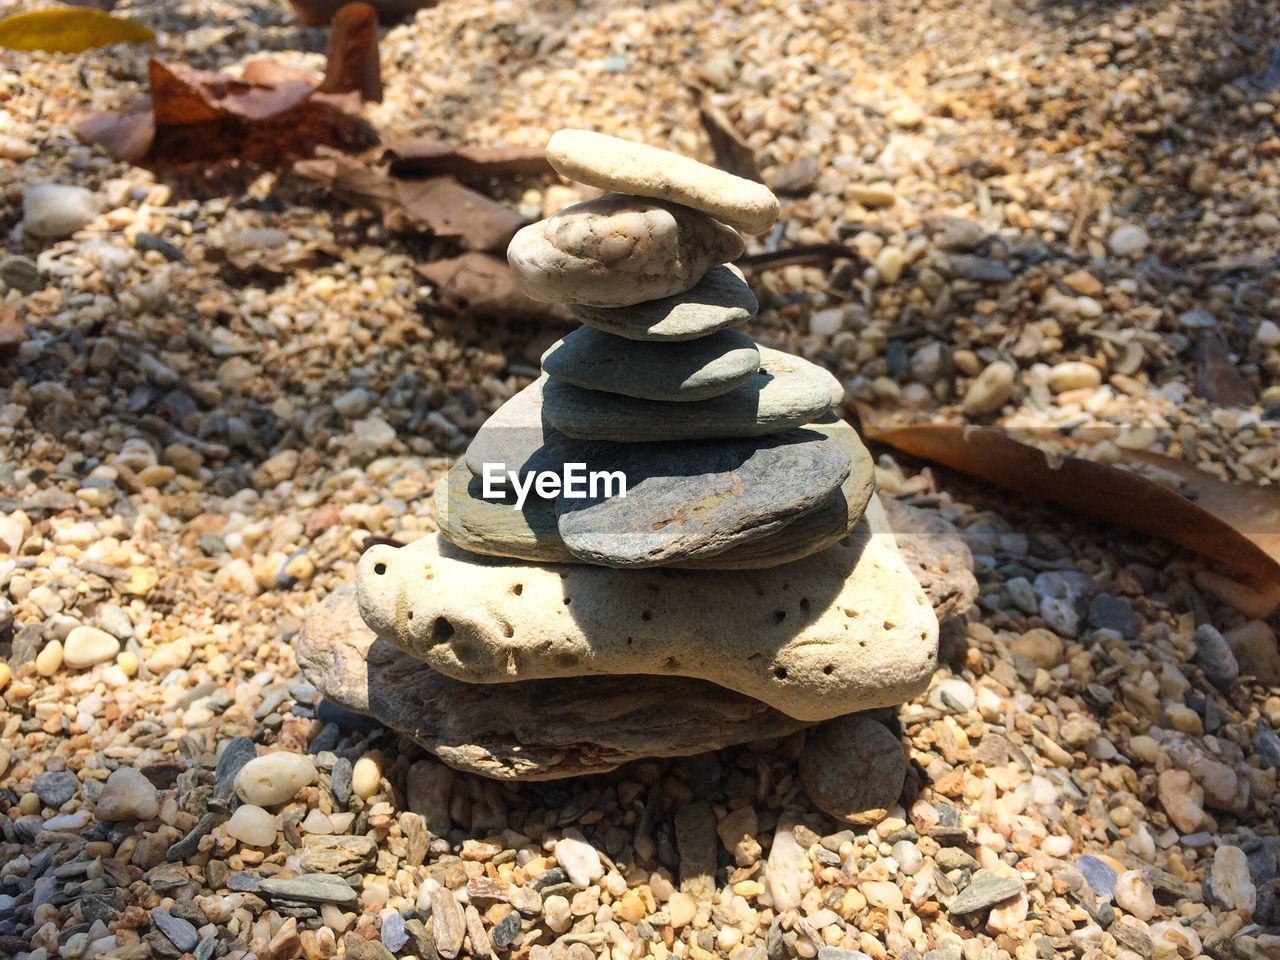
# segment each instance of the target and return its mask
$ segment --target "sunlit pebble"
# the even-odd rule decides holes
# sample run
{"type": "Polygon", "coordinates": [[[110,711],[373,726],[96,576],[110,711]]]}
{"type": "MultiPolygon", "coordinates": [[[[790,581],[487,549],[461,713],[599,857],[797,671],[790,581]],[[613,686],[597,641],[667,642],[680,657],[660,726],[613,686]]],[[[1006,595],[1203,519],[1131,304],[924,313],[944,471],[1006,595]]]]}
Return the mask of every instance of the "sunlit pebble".
{"type": "Polygon", "coordinates": [[[245,844],[262,847],[272,845],[276,838],[276,818],[266,810],[251,804],[244,804],[237,808],[225,825],[226,833],[245,844]]]}
{"type": "Polygon", "coordinates": [[[301,824],[302,829],[308,833],[318,835],[328,835],[335,832],[330,818],[318,809],[312,809],[301,824]]]}

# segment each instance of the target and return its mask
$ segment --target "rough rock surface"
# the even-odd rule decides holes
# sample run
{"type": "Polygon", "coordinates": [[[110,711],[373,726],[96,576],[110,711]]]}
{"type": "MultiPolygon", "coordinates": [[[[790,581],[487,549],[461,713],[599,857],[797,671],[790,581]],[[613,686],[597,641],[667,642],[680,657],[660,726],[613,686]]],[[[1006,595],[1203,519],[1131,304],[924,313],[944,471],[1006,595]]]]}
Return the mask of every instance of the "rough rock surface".
{"type": "Polygon", "coordinates": [[[808,735],[800,763],[801,782],[809,798],[823,811],[843,822],[865,826],[884,819],[901,794],[907,769],[907,760],[900,743],[885,726],[868,716],[855,715],[838,718],[822,725],[808,735]]]}
{"type": "Polygon", "coordinates": [[[620,571],[591,566],[542,567],[468,554],[435,535],[405,547],[373,546],[362,555],[356,572],[362,615],[378,634],[450,676],[479,684],[554,677],[639,673],[711,679],[801,719],[818,720],[905,701],[922,690],[932,673],[937,649],[937,617],[888,535],[876,536],[861,524],[850,537],[817,555],[768,571],[620,571]]]}
{"type": "Polygon", "coordinates": [[[644,757],[691,755],[742,742],[784,736],[806,725],[761,703],[704,681],[673,677],[620,676],[544,680],[479,687],[444,676],[377,637],[360,617],[354,585],[335,591],[309,615],[295,642],[297,657],[309,680],[340,707],[372,715],[389,727],[407,735],[456,769],[502,779],[541,780],[603,772],[644,757]]]}
{"type": "MultiPolygon", "coordinates": [[[[824,433],[832,438],[850,458],[850,472],[841,486],[822,503],[792,520],[769,537],[736,545],[716,555],[673,562],[670,566],[693,569],[756,569],[772,567],[804,558],[834,544],[851,532],[866,511],[874,486],[873,459],[852,427],[830,414],[821,421],[804,425],[804,430],[824,433]]],[[[513,509],[513,503],[483,499],[480,482],[461,461],[438,483],[435,494],[436,514],[440,530],[451,542],[471,552],[539,562],[564,563],[578,562],[561,539],[552,501],[529,498],[520,510],[513,509]]],[[[951,529],[955,541],[947,549],[958,555],[964,548],[951,529]]],[[[548,451],[546,463],[553,458],[548,451]]]]}
{"type": "Polygon", "coordinates": [[[506,252],[518,284],[532,300],[549,303],[576,303],[606,307],[624,306],[683,292],[693,286],[714,265],[736,259],[745,250],[741,237],[733,230],[690,208],[653,200],[611,194],[569,206],[555,216],[522,228],[513,238],[506,252]]]}
{"type": "Polygon", "coordinates": [[[690,289],[674,295],[621,307],[592,307],[580,304],[568,305],[569,312],[577,319],[600,330],[630,339],[645,341],[684,341],[705,336],[723,329],[739,326],[755,316],[759,308],[756,297],[740,274],[730,264],[715,265],[690,289]]]}
{"type": "Polygon", "coordinates": [[[742,384],[759,371],[761,355],[749,337],[735,330],[725,330],[683,344],[628,340],[584,325],[553,345],[542,357],[542,368],[552,378],[584,388],[639,398],[664,401],[696,401],[721,395],[742,384]]]}
{"type": "MultiPolygon", "coordinates": [[[[691,441],[656,445],[615,444],[611,455],[589,460],[588,469],[622,474],[627,483],[626,496],[571,498],[561,495],[555,501],[559,532],[572,555],[587,562],[617,567],[658,566],[696,557],[711,557],[735,546],[765,539],[827,499],[849,475],[850,460],[838,444],[815,432],[799,430],[764,438],[745,440],[691,441]]],[[[836,518],[835,528],[843,532],[842,518],[836,518]]]]}
{"type": "Polygon", "coordinates": [[[781,432],[819,418],[844,396],[842,387],[828,371],[799,357],[761,347],[761,371],[737,388],[707,400],[685,403],[636,399],[587,390],[550,379],[542,387],[544,419],[565,435],[580,439],[632,442],[755,436],[781,432]]]}
{"type": "Polygon", "coordinates": [[[520,475],[547,470],[559,470],[563,460],[561,452],[570,440],[545,421],[543,414],[543,389],[548,377],[543,376],[515,394],[481,425],[465,453],[465,461],[473,476],[482,477],[485,463],[499,463],[520,475]]]}
{"type": "Polygon", "coordinates": [[[677,153],[616,137],[584,130],[564,129],[554,133],[547,145],[547,159],[561,176],[604,189],[673,201],[697,209],[750,234],[764,233],[776,221],[779,213],[778,199],[763,184],[730,174],[677,153]]]}
{"type": "Polygon", "coordinates": [[[894,533],[899,550],[915,573],[941,620],[962,614],[968,610],[978,595],[979,589],[973,570],[973,558],[968,546],[952,524],[935,513],[887,498],[878,501],[886,515],[886,524],[894,533]]]}

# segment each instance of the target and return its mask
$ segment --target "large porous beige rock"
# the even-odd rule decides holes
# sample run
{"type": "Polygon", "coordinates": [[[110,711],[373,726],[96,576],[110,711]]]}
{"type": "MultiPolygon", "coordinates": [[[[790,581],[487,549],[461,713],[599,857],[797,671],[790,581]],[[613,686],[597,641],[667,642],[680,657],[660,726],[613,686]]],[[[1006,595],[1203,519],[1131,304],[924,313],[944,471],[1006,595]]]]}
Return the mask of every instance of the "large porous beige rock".
{"type": "Polygon", "coordinates": [[[604,772],[646,757],[687,756],[745,742],[787,736],[806,724],[749,698],[704,681],[675,677],[629,676],[538,680],[480,687],[446,677],[381,639],[361,619],[354,585],[337,590],[310,612],[294,643],[297,659],[308,680],[329,700],[345,709],[373,716],[387,727],[405,734],[458,770],[506,780],[544,780],[604,772]]]}
{"type": "Polygon", "coordinates": [[[938,624],[932,608],[886,531],[860,524],[852,535],[820,554],[766,571],[617,570],[591,566],[541,566],[469,554],[433,535],[405,547],[373,546],[360,557],[357,579],[362,616],[379,635],[449,676],[472,683],[499,683],[552,677],[639,674],[703,678],[759,700],[798,719],[814,721],[909,700],[924,689],[935,665],[938,624]]]}
{"type": "MultiPolygon", "coordinates": [[[[579,563],[559,534],[554,501],[530,497],[519,510],[507,501],[483,499],[481,481],[472,475],[469,461],[459,461],[435,488],[435,508],[439,528],[447,539],[470,552],[544,563],[579,563]]],[[[846,452],[851,468],[842,486],[818,506],[808,510],[768,536],[740,544],[712,556],[687,559],[667,565],[690,569],[762,569],[789,563],[823,550],[847,536],[862,518],[874,489],[873,460],[853,428],[830,413],[824,420],[805,425],[803,429],[826,434],[846,452]]],[[[550,449],[518,454],[519,462],[538,461],[547,469],[559,469],[559,450],[550,449]]],[[[950,549],[964,546],[952,532],[950,549]]]]}
{"type": "Polygon", "coordinates": [[[516,279],[525,294],[537,302],[564,302],[600,307],[620,307],[681,293],[693,287],[713,265],[731,261],[744,253],[742,238],[734,231],[697,211],[656,200],[612,194],[569,206],[553,217],[522,228],[513,238],[506,253],[516,279]]]}
{"type": "Polygon", "coordinates": [[[558,172],[567,178],[603,189],[672,201],[697,209],[750,234],[764,233],[777,220],[780,205],[773,193],[763,184],[733,175],[673,152],[611,136],[583,130],[563,129],[552,135],[546,150],[547,159],[558,172]]]}

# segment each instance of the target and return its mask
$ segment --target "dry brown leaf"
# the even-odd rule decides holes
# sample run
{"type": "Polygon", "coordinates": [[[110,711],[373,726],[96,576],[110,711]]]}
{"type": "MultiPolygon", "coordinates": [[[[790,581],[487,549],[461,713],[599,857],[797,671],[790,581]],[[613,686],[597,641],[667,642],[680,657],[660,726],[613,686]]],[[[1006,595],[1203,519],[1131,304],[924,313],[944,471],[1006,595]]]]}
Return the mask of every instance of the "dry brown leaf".
{"type": "Polygon", "coordinates": [[[860,405],[859,413],[866,438],[1030,496],[1054,501],[1087,516],[1172,541],[1238,570],[1273,606],[1280,603],[1280,490],[1222,481],[1183,462],[1152,454],[1136,454],[1135,458],[1183,479],[1183,493],[1134,471],[1073,456],[1050,459],[1042,450],[1017,440],[998,428],[951,424],[895,424],[883,413],[860,405]]]}
{"type": "Polygon", "coordinates": [[[85,117],[75,130],[81,141],[100,145],[115,157],[155,168],[233,161],[273,166],[312,152],[318,144],[359,150],[377,143],[377,136],[360,115],[360,99],[357,93],[331,94],[316,92],[314,80],[308,75],[266,60],[247,64],[242,79],[153,59],[149,64],[150,96],[124,109],[85,117]]]}
{"type": "MultiPolygon", "coordinates": [[[[327,25],[338,11],[348,4],[351,0],[288,0],[302,25],[316,27],[327,25]]],[[[419,10],[435,6],[440,0],[371,0],[380,21],[385,24],[393,23],[410,16],[419,10]]]]}
{"type": "Polygon", "coordinates": [[[571,321],[567,311],[561,306],[541,303],[531,300],[520,291],[505,259],[482,253],[469,253],[461,256],[419,265],[417,271],[434,286],[441,306],[452,312],[464,315],[571,321]]]}
{"type": "Polygon", "coordinates": [[[382,86],[379,54],[377,14],[373,6],[365,2],[353,2],[342,7],[332,21],[325,75],[318,89],[321,93],[336,93],[359,92],[365,101],[382,102],[382,86]]]}
{"type": "Polygon", "coordinates": [[[450,178],[439,177],[423,181],[403,180],[391,177],[357,159],[331,153],[323,157],[297,163],[295,170],[302,175],[325,185],[342,199],[368,207],[382,214],[389,228],[394,230],[423,229],[442,237],[457,237],[466,249],[481,251],[503,251],[513,235],[525,222],[515,211],[459,184],[450,178]]]}
{"type": "Polygon", "coordinates": [[[391,160],[390,173],[395,177],[414,178],[448,175],[463,181],[484,180],[496,177],[527,177],[550,176],[555,172],[546,158],[544,147],[488,147],[462,146],[428,138],[413,138],[393,142],[386,147],[386,156],[391,160]]]}
{"type": "Polygon", "coordinates": [[[698,108],[700,121],[709,138],[717,168],[741,177],[763,183],[753,151],[731,121],[712,101],[710,93],[697,86],[691,88],[698,108]]]}

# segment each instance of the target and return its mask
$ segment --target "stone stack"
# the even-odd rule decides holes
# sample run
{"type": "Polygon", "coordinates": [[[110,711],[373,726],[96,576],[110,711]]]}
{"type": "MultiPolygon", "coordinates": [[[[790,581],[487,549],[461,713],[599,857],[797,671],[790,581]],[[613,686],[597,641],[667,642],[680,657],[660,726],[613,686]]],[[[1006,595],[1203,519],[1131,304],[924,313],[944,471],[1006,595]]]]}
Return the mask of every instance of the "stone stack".
{"type": "Polygon", "coordinates": [[[495,412],[435,492],[440,533],[401,548],[375,545],[361,559],[357,575],[358,619],[350,595],[338,594],[304,632],[299,660],[326,696],[413,736],[455,766],[494,776],[535,779],[602,770],[643,755],[679,755],[791,732],[808,724],[905,701],[925,688],[935,664],[938,630],[935,612],[895,544],[873,490],[872,460],[854,430],[831,412],[843,397],[839,381],[813,363],[754,343],[740,328],[757,313],[757,300],[730,262],[744,251],[738,229],[760,234],[776,220],[778,203],[768,189],[668,152],[593,133],[565,130],[551,138],[547,157],[562,175],[610,192],[519,231],[507,252],[515,276],[530,298],[563,303],[584,324],[543,354],[543,376],[495,412]],[[576,497],[541,480],[568,476],[566,464],[582,464],[581,475],[625,476],[625,497],[603,486],[576,497]]]}

